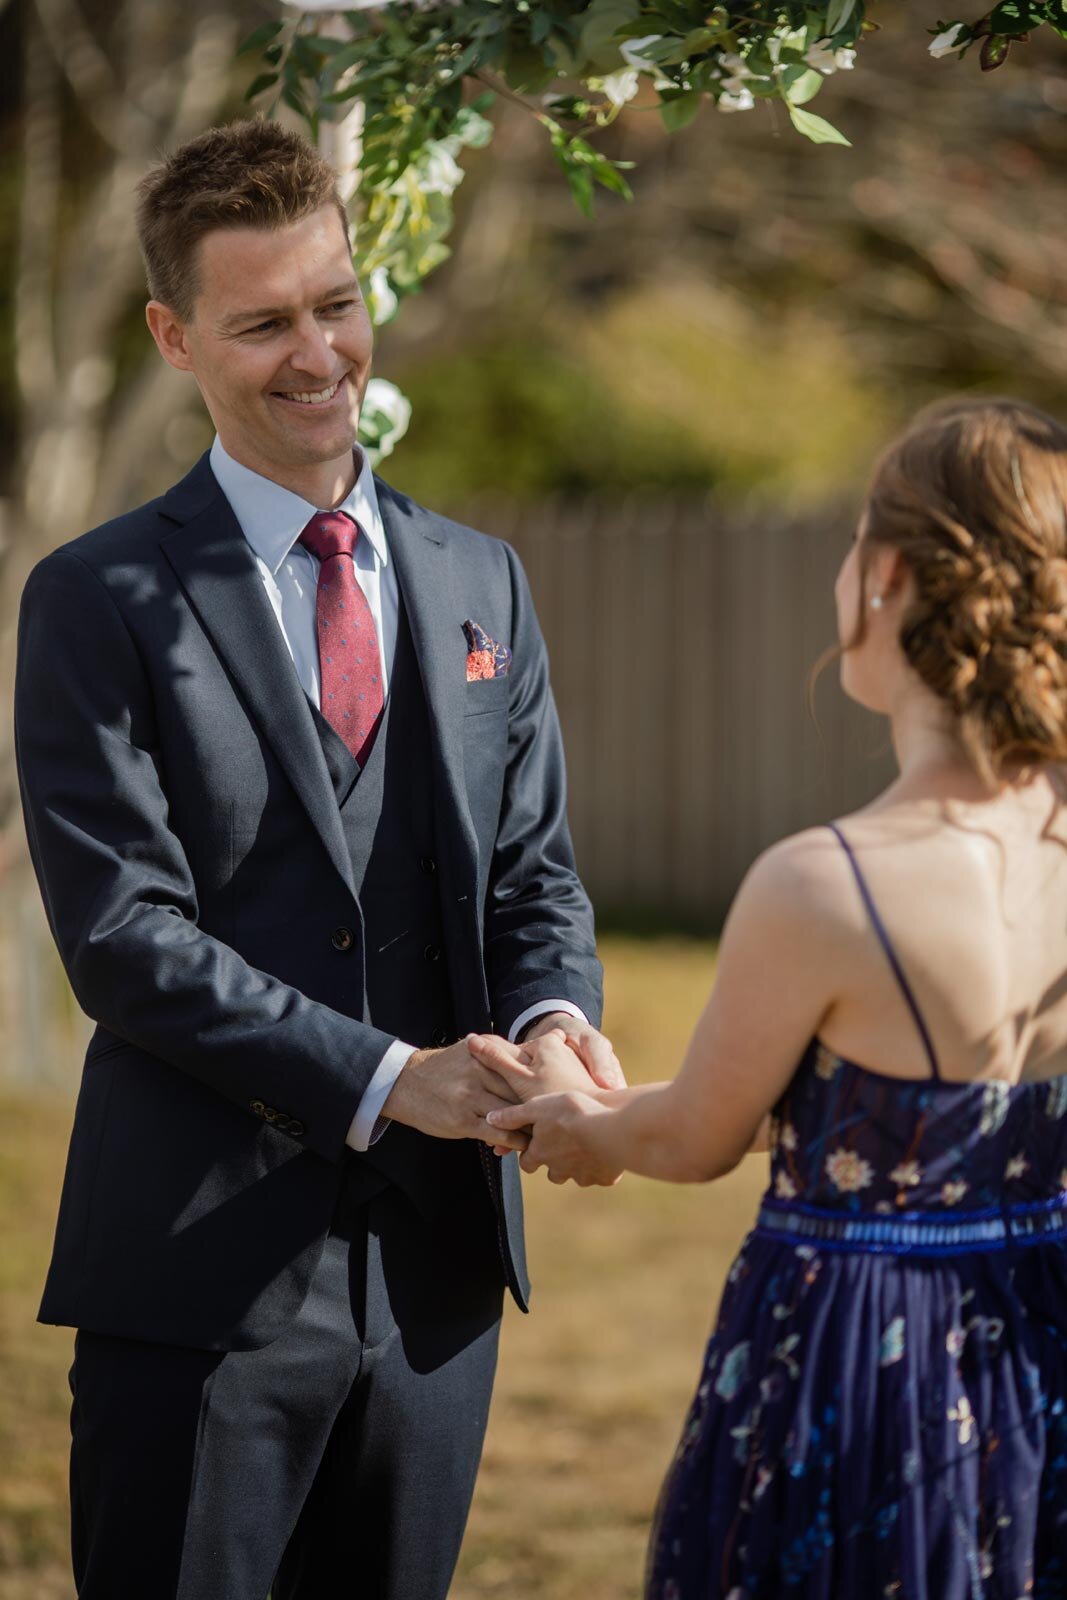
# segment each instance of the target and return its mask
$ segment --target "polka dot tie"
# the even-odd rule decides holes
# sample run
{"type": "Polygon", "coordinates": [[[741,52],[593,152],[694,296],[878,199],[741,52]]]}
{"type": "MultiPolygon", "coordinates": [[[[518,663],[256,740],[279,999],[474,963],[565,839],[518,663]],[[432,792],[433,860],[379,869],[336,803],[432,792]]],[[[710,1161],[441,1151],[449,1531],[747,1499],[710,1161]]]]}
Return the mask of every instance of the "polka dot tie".
{"type": "Polygon", "coordinates": [[[343,512],[320,512],[309,521],[298,541],[319,559],[316,612],[319,653],[322,713],[362,767],[370,753],[384,706],[378,637],[369,604],[356,577],[352,554],[361,531],[356,523],[343,512]]]}

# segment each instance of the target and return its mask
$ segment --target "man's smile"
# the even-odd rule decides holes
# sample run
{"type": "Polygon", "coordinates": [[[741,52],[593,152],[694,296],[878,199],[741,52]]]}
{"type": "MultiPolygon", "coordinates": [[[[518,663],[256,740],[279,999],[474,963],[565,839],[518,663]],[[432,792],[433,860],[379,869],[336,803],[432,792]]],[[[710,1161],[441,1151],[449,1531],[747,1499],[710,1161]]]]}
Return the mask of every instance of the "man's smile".
{"type": "Polygon", "coordinates": [[[347,375],[344,375],[328,387],[316,390],[294,390],[272,391],[272,396],[285,402],[308,407],[320,407],[329,405],[339,395],[347,375]]]}

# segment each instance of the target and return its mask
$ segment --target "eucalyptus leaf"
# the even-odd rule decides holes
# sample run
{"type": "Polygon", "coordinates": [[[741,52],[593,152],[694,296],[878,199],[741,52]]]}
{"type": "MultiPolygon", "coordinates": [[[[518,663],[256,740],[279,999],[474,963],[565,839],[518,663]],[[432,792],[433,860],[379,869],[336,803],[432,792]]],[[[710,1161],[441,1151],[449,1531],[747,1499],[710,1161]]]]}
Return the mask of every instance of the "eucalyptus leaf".
{"type": "Polygon", "coordinates": [[[832,144],[850,147],[850,142],[842,133],[826,120],[814,114],[794,106],[789,106],[790,120],[797,131],[816,144],[832,144]]]}

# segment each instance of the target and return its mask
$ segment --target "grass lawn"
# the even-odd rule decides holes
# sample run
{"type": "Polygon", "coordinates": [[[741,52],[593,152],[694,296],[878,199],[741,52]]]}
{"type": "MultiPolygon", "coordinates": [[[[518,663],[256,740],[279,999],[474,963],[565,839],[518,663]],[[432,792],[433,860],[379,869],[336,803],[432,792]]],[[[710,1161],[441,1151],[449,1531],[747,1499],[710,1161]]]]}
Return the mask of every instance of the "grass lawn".
{"type": "MultiPolygon", "coordinates": [[[[698,1371],[702,1348],[728,1264],[754,1214],[767,1158],[751,1157],[734,1176],[710,1188],[675,1188],[627,1178],[615,1191],[583,1191],[527,1179],[530,1256],[536,1296],[529,1318],[508,1309],[499,1377],[481,1476],[452,1600],[506,1595],[509,1600],[631,1600],[639,1594],[648,1521],[698,1371]]],[[[0,1271],[0,1591],[1,1600],[70,1600],[66,1514],[67,1386],[71,1332],[36,1326],[33,1320],[50,1242],[70,1116],[68,1102],[8,1096],[2,1098],[3,1151],[0,1155],[0,1210],[5,1222],[0,1271]]],[[[608,1030],[633,1082],[673,1073],[710,982],[714,953],[709,943],[675,940],[641,942],[614,937],[604,942],[608,1030]]]]}

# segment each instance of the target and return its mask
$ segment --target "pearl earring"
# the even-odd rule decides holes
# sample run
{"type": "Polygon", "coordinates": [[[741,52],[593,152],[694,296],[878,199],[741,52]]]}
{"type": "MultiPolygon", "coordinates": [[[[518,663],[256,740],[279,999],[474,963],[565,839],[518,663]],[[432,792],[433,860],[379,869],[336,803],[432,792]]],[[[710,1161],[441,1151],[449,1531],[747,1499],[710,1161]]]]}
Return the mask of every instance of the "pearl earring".
{"type": "Polygon", "coordinates": [[[871,609],[877,611],[882,609],[884,604],[883,596],[875,594],[877,595],[872,596],[870,602],[871,609]]]}

